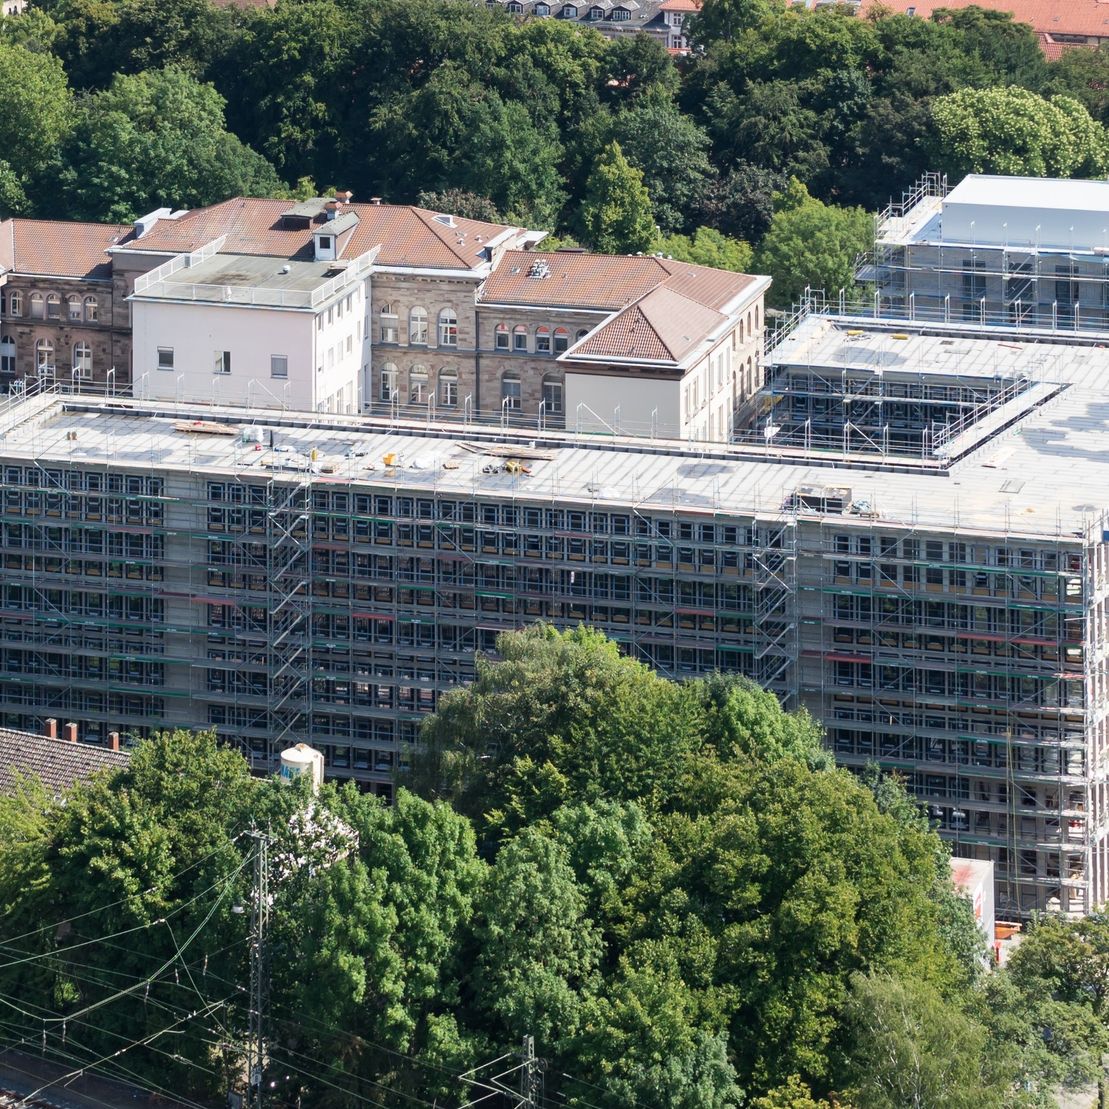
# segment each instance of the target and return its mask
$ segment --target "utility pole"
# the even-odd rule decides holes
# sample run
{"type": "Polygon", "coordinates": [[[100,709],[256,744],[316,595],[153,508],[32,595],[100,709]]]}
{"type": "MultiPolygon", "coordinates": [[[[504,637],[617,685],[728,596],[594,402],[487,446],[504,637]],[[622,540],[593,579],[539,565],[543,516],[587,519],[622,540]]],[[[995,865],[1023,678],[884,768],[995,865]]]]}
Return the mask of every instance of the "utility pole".
{"type": "Polygon", "coordinates": [[[247,1109],[263,1109],[264,1089],[264,1075],[266,1060],[264,1019],[269,990],[268,954],[266,945],[270,911],[269,880],[269,835],[254,829],[249,833],[255,843],[250,936],[250,983],[247,1046],[247,1109]]]}
{"type": "Polygon", "coordinates": [[[534,1036],[528,1035],[523,1038],[523,1065],[521,1069],[521,1109],[539,1109],[542,1096],[542,1082],[540,1065],[535,1055],[534,1036]]]}

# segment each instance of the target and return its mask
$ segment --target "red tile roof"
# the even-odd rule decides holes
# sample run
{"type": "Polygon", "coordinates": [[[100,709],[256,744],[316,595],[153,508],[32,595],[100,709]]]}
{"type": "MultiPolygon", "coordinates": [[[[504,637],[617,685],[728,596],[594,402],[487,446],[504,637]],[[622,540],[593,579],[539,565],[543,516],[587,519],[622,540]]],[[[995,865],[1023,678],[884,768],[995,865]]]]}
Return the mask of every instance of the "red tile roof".
{"type": "Polygon", "coordinates": [[[659,7],[659,11],[695,12],[699,12],[701,8],[700,0],[668,0],[659,7]]]}
{"type": "Polygon", "coordinates": [[[79,742],[71,743],[59,738],[52,739],[32,733],[0,729],[0,793],[12,793],[19,778],[38,779],[53,795],[58,795],[100,771],[124,769],[130,764],[131,751],[113,751],[103,747],[79,742]]]}
{"type": "Polygon", "coordinates": [[[678,364],[684,356],[701,344],[726,318],[723,314],[683,295],[666,284],[656,288],[598,328],[576,346],[571,357],[627,359],[678,364]]]}
{"type": "Polygon", "coordinates": [[[903,14],[912,8],[917,17],[930,18],[934,11],[942,8],[959,9],[975,6],[994,11],[1011,13],[1016,22],[1029,24],[1039,33],[1109,37],[1109,0],[863,0],[859,14],[884,9],[903,14]]]}
{"type": "Polygon", "coordinates": [[[0,223],[0,265],[18,273],[107,280],[110,276],[110,257],[106,252],[109,247],[120,243],[134,232],[130,225],[37,220],[13,218],[0,223]]]}
{"type": "MultiPolygon", "coordinates": [[[[471,269],[483,262],[482,252],[490,241],[510,229],[505,226],[455,217],[451,226],[435,218],[437,213],[409,206],[363,204],[357,203],[348,206],[359,218],[343,256],[353,258],[381,244],[377,264],[438,269],[471,269]]],[[[316,223],[306,226],[288,226],[281,215],[291,208],[288,200],[237,198],[205,208],[190,211],[176,219],[160,219],[146,235],[126,245],[129,250],[174,253],[194,250],[220,236],[227,236],[222,252],[294,258],[311,258],[313,253],[312,233],[323,225],[316,223]]]]}
{"type": "Polygon", "coordinates": [[[708,307],[718,309],[744,291],[754,280],[751,276],[687,264],[651,255],[624,256],[569,252],[506,251],[483,285],[481,299],[485,303],[571,307],[612,311],[637,301],[652,290],[663,284],[708,307]]]}

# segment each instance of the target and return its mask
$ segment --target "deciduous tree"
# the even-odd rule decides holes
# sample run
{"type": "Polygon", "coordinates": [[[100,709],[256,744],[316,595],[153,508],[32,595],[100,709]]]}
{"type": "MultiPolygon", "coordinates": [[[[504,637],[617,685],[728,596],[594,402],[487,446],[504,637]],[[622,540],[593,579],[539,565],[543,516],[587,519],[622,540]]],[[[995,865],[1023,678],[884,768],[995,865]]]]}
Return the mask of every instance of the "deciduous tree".
{"type": "Polygon", "coordinates": [[[595,250],[605,253],[631,253],[650,251],[654,245],[657,232],[650,197],[644,184],[642,172],[629,164],[617,143],[613,142],[607,146],[595,163],[587,183],[581,214],[581,222],[587,239],[595,250]]]}

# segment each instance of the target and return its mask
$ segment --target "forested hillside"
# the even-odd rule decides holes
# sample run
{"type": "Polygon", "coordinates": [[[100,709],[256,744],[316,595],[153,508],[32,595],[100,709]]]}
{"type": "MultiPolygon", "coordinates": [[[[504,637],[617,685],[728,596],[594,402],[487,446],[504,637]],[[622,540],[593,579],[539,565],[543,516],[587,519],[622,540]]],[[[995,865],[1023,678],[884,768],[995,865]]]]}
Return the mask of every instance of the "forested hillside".
{"type": "Polygon", "coordinates": [[[478,1094],[458,1076],[517,1050],[529,1034],[545,1064],[545,1104],[594,1109],[903,1109],[907,1106],[982,1109],[1049,1105],[1053,1089],[1095,1077],[1106,1042],[1109,923],[1040,922],[1005,972],[984,974],[984,946],[967,903],[951,889],[945,849],[897,781],[876,776],[863,783],[833,765],[814,723],[742,679],[718,677],[678,684],[661,678],[588,628],[562,633],[540,626],[499,639],[502,662],[481,661],[475,684],[452,692],[424,730],[425,751],[393,808],[351,786],[326,785],[315,801],[302,786],[251,778],[241,757],[205,736],[169,735],[142,744],[128,768],[53,800],[32,786],[0,803],[0,1039],[80,1066],[91,1061],[142,1084],[215,1105],[240,1077],[248,1000],[252,825],[271,833],[267,1105],[457,1107],[478,1094]]]}
{"type": "Polygon", "coordinates": [[[218,9],[205,0],[37,0],[29,13],[0,21],[0,212],[65,218],[128,219],[160,205],[197,206],[237,193],[303,195],[328,188],[521,221],[608,250],[664,249],[678,257],[772,272],[782,304],[807,283],[834,289],[851,282],[851,262],[872,236],[867,212],[897,196],[926,169],[1093,176],[1106,173],[1109,52],[1074,49],[1048,64],[1029,28],[977,10],[950,13],[941,23],[900,16],[863,21],[837,8],[792,12],[774,0],[708,0],[693,29],[699,50],[675,63],[656,41],[640,35],[612,41],[589,29],[552,19],[523,20],[461,0],[280,0],[275,9],[218,9]]]}

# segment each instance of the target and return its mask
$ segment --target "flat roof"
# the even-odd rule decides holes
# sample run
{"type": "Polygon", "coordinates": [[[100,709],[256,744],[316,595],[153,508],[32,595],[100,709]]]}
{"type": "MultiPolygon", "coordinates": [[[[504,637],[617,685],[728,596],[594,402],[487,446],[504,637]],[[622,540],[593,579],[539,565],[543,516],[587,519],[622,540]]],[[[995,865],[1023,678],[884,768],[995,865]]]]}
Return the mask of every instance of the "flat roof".
{"type": "Polygon", "coordinates": [[[191,256],[188,264],[176,268],[176,262],[167,264],[149,275],[149,280],[137,282],[133,298],[286,308],[316,308],[369,268],[369,255],[347,261],[290,261],[266,256],[213,253],[206,257],[191,256]]]}
{"type": "Polygon", "coordinates": [[[946,195],[945,204],[970,204],[997,207],[1068,210],[1072,211],[1109,213],[1109,180],[1062,179],[1014,176],[969,174],[946,195]]]}
{"type": "Polygon", "coordinates": [[[271,410],[50,395],[15,402],[0,411],[0,461],[34,460],[43,465],[79,464],[164,474],[187,473],[246,480],[300,473],[319,485],[470,496],[485,494],[528,501],[590,506],[653,507],[717,516],[786,518],[788,501],[800,485],[843,486],[877,513],[875,520],[851,514],[836,518],[845,526],[895,526],[1055,541],[1091,534],[1099,539],[1109,505],[1109,407],[1101,391],[1072,387],[953,464],[933,467],[907,460],[858,459],[857,464],[826,464],[778,449],[628,439],[619,441],[559,432],[518,432],[453,425],[393,424],[382,418],[276,413],[271,410]],[[226,422],[233,431],[245,425],[262,431],[265,446],[258,450],[233,435],[193,434],[178,425],[195,419],[226,422]],[[508,473],[496,459],[512,446],[549,452],[550,457],[527,462],[528,473],[508,473]],[[268,449],[272,430],[276,449],[268,449]]]}

